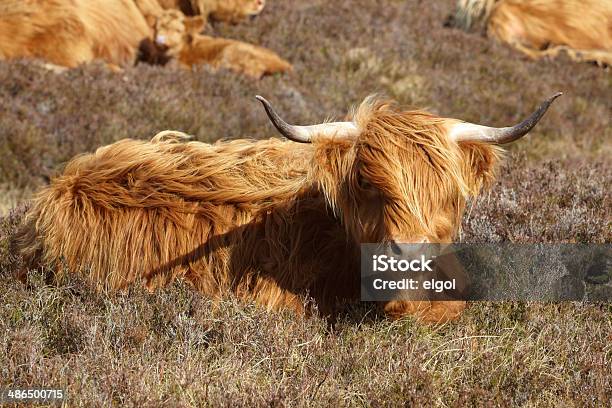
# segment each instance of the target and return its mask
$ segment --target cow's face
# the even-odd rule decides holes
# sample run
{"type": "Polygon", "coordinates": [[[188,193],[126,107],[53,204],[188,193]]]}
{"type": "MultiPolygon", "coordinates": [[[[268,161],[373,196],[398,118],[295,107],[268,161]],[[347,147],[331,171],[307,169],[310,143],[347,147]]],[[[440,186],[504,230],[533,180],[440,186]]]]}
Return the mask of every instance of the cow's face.
{"type": "Polygon", "coordinates": [[[437,117],[422,111],[399,111],[391,104],[371,98],[366,99],[349,121],[306,126],[293,126],[284,122],[265,99],[258,97],[276,128],[285,136],[294,141],[313,144],[314,152],[312,179],[316,181],[332,208],[342,220],[349,234],[358,242],[450,242],[458,231],[467,196],[478,194],[482,186],[492,182],[495,167],[502,151],[497,145],[513,142],[528,133],[542,117],[550,105],[561,93],[557,93],[547,100],[527,119],[512,127],[494,128],[464,122],[454,119],[437,117]]]}
{"type": "Polygon", "coordinates": [[[204,30],[205,22],[202,16],[187,17],[177,10],[165,10],[157,19],[155,25],[155,41],[159,46],[163,46],[167,48],[167,55],[174,56],[178,55],[190,38],[204,30]]]}
{"type": "Polygon", "coordinates": [[[228,1],[220,1],[215,9],[211,12],[209,17],[213,20],[235,24],[249,17],[253,18],[261,13],[265,6],[265,0],[232,0],[228,1]]]}
{"type": "Polygon", "coordinates": [[[360,132],[356,137],[349,158],[353,163],[340,184],[341,191],[336,195],[344,222],[357,242],[451,242],[458,231],[467,196],[478,193],[481,186],[492,179],[495,165],[498,160],[498,149],[488,144],[459,144],[450,139],[444,120],[420,111],[404,112],[397,111],[378,101],[367,110],[361,109],[356,118],[360,132]]]}
{"type": "Polygon", "coordinates": [[[362,132],[358,138],[353,170],[347,174],[348,198],[349,202],[344,205],[347,218],[359,221],[353,225],[355,239],[360,242],[379,242],[383,241],[414,242],[449,240],[456,229],[458,212],[463,208],[462,181],[454,169],[458,153],[448,145],[437,131],[432,137],[433,129],[426,129],[427,133],[418,136],[399,132],[393,133],[383,129],[376,129],[376,124],[372,123],[369,129],[362,132]],[[418,140],[419,136],[425,139],[418,140]]]}
{"type": "Polygon", "coordinates": [[[354,163],[352,171],[346,173],[347,192],[338,196],[340,200],[348,200],[342,206],[353,236],[359,242],[394,242],[398,243],[451,242],[456,235],[460,225],[466,198],[479,192],[481,187],[492,180],[495,166],[498,160],[498,148],[483,143],[470,145],[459,144],[450,139],[443,120],[421,112],[399,112],[383,109],[372,112],[373,116],[360,133],[355,144],[354,163]]]}

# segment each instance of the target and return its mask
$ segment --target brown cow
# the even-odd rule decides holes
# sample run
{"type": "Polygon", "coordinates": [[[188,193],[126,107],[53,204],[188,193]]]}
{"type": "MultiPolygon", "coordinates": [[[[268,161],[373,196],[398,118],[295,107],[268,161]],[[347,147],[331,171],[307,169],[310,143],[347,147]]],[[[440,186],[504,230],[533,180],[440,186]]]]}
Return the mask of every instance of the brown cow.
{"type": "MultiPolygon", "coordinates": [[[[228,292],[271,308],[291,308],[303,313],[305,296],[312,297],[324,315],[333,312],[336,301],[359,298],[359,243],[370,242],[450,242],[458,231],[467,196],[475,195],[494,178],[494,169],[502,151],[498,146],[522,138],[538,121],[558,94],[550,98],[526,120],[512,128],[492,128],[436,116],[423,111],[403,111],[387,102],[368,97],[348,121],[308,126],[290,126],[281,119],[266,100],[258,96],[274,125],[289,141],[277,139],[220,141],[214,144],[186,141],[184,134],[169,131],[158,134],[151,141],[123,140],[71,160],[62,174],[37,194],[17,243],[27,265],[49,264],[58,275],[65,270],[80,271],[102,287],[122,288],[141,278],[151,290],[182,276],[205,294],[217,299],[228,292]]],[[[384,304],[384,311],[394,318],[414,313],[423,321],[438,322],[457,318],[466,305],[462,301],[434,302],[393,301],[384,304]]]]}
{"type": "Polygon", "coordinates": [[[459,0],[453,24],[467,30],[477,25],[481,21],[485,22],[487,34],[511,45],[532,58],[547,56],[555,57],[561,50],[567,52],[570,57],[579,61],[592,61],[602,64],[612,65],[612,1],[590,0],[459,0]]]}
{"type": "Polygon", "coordinates": [[[243,42],[199,34],[204,29],[205,21],[201,16],[187,17],[177,10],[167,10],[156,19],[154,27],[155,44],[143,44],[140,59],[146,62],[154,63],[160,60],[160,54],[162,62],[167,62],[172,58],[176,59],[181,66],[188,68],[204,64],[216,68],[225,68],[258,79],[266,75],[288,72],[292,70],[291,64],[268,49],[243,42]]]}
{"type": "Polygon", "coordinates": [[[156,19],[163,14],[164,10],[175,10],[179,11],[186,16],[200,16],[206,21],[210,20],[230,23],[235,24],[243,20],[247,17],[254,17],[261,13],[265,5],[265,0],[134,0],[134,1],[149,23],[150,27],[154,25],[156,19]]]}
{"type": "Polygon", "coordinates": [[[157,0],[162,7],[166,9],[176,9],[181,10],[184,14],[189,16],[200,15],[209,20],[220,21],[230,23],[237,23],[248,17],[253,17],[259,15],[263,10],[265,6],[265,0],[157,0]]]}
{"type": "Polygon", "coordinates": [[[229,39],[212,37],[204,35],[196,35],[188,38],[177,58],[184,67],[191,67],[206,64],[214,68],[224,68],[247,75],[258,80],[267,75],[290,72],[293,68],[290,63],[268,49],[247,43],[229,39]]]}
{"type": "Polygon", "coordinates": [[[107,0],[102,7],[99,1],[90,0],[0,0],[0,59],[21,58],[25,57],[42,59],[53,64],[65,67],[74,67],[99,58],[110,64],[118,66],[134,63],[138,46],[141,40],[149,36],[151,31],[139,10],[131,0],[107,0]]]}

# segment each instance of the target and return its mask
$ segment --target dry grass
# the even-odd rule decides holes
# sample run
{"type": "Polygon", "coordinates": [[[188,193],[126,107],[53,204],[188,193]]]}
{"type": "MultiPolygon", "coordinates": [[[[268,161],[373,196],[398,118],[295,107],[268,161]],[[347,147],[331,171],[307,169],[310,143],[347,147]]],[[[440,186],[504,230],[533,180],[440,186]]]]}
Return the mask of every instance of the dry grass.
{"type": "Polygon", "coordinates": [[[610,346],[612,327],[610,305],[561,304],[480,303],[472,306],[457,324],[440,327],[421,326],[408,319],[390,323],[363,306],[352,310],[332,328],[319,318],[300,319],[288,314],[266,312],[259,308],[229,300],[215,305],[181,284],[152,295],[136,288],[125,294],[108,295],[91,292],[84,283],[72,280],[56,288],[37,283],[30,289],[4,278],[1,285],[0,319],[3,384],[65,386],[71,405],[100,406],[220,406],[421,405],[560,406],[603,406],[611,401],[610,346]]]}
{"type": "MultiPolygon", "coordinates": [[[[563,59],[534,62],[510,49],[481,37],[441,27],[453,1],[271,1],[262,16],[248,25],[215,27],[217,34],[259,43],[275,50],[294,64],[296,73],[255,82],[229,73],[199,69],[195,73],[140,65],[115,75],[96,64],[57,75],[24,61],[0,64],[0,214],[4,214],[52,176],[74,155],[125,137],[150,138],[160,129],[179,129],[207,142],[222,137],[267,137],[274,134],[253,95],[264,94],[292,121],[304,123],[342,115],[369,93],[382,92],[404,104],[428,107],[438,113],[492,125],[508,125],[532,110],[542,98],[562,89],[565,93],[529,138],[513,146],[494,189],[474,202],[463,223],[462,240],[468,242],[612,242],[612,222],[610,197],[612,129],[610,125],[612,77],[609,71],[563,59]]],[[[21,205],[0,221],[0,386],[62,386],[68,390],[70,405],[99,406],[316,406],[320,405],[549,406],[609,406],[612,402],[612,306],[608,304],[473,303],[458,323],[441,327],[422,327],[409,318],[394,323],[381,318],[370,305],[355,305],[333,326],[317,317],[302,320],[286,313],[272,313],[231,300],[213,304],[181,283],[151,295],[138,288],[119,294],[95,293],[75,276],[58,286],[45,286],[42,271],[35,272],[28,288],[10,278],[12,257],[7,244],[24,209],[21,205]]]]}

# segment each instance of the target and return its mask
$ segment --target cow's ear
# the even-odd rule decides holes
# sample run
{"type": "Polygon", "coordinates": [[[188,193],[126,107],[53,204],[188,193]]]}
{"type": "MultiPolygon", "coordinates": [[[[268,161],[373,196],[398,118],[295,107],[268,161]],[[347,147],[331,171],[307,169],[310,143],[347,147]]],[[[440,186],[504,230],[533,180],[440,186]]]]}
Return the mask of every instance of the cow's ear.
{"type": "Polygon", "coordinates": [[[503,155],[503,149],[493,145],[484,143],[468,142],[460,142],[459,146],[461,150],[463,158],[463,173],[465,181],[472,195],[476,195],[484,188],[488,188],[493,183],[497,166],[503,155]]]}
{"type": "Polygon", "coordinates": [[[206,23],[205,19],[200,14],[200,16],[186,17],[184,22],[187,35],[194,34],[199,34],[204,30],[206,23]]]}

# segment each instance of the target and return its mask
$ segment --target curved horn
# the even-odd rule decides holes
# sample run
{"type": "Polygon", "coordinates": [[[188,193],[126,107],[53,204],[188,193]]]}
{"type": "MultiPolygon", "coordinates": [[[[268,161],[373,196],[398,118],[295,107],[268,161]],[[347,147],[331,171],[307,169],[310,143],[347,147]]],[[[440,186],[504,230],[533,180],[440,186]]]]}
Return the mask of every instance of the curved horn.
{"type": "Polygon", "coordinates": [[[335,122],[306,126],[301,126],[291,125],[285,122],[276,112],[268,101],[261,96],[256,95],[256,98],[262,103],[267,114],[271,122],[280,133],[287,138],[293,141],[301,143],[310,143],[313,136],[334,137],[353,137],[357,135],[358,131],[357,126],[352,122],[335,122]]]}
{"type": "Polygon", "coordinates": [[[483,126],[466,122],[454,124],[449,131],[449,137],[457,142],[472,141],[483,142],[497,144],[504,144],[512,142],[527,134],[538,122],[546,112],[554,100],[563,94],[558,92],[543,102],[536,111],[523,121],[515,126],[498,128],[483,126]]]}

